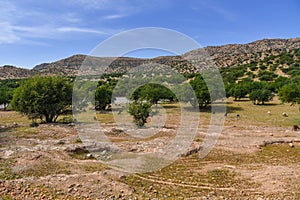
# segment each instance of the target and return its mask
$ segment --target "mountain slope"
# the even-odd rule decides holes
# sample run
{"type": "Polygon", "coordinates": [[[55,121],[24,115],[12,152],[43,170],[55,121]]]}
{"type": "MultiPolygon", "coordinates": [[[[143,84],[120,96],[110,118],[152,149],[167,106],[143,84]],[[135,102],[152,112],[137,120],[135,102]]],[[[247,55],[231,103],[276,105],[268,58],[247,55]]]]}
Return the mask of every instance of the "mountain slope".
{"type": "MultiPolygon", "coordinates": [[[[197,63],[205,62],[209,59],[213,60],[217,67],[230,67],[237,66],[242,64],[257,63],[264,60],[267,57],[271,55],[276,56],[295,49],[300,49],[300,38],[294,38],[292,39],[265,39],[246,44],[232,44],[221,46],[210,46],[185,53],[181,57],[177,56],[164,56],[151,59],[125,58],[127,57],[117,58],[101,58],[91,57],[88,59],[96,64],[93,65],[97,66],[97,62],[101,63],[101,59],[105,59],[105,63],[110,63],[107,59],[111,59],[113,62],[107,70],[107,73],[120,73],[125,72],[129,69],[140,65],[144,63],[154,62],[157,63],[171,66],[181,73],[191,73],[196,72],[195,68],[190,62],[197,59],[197,63]]],[[[85,59],[85,55],[77,55],[55,62],[36,66],[33,70],[40,73],[70,75],[76,75],[77,71],[85,59]]]]}
{"type": "MultiPolygon", "coordinates": [[[[266,39],[260,40],[246,44],[232,44],[221,46],[209,46],[204,48],[205,50],[215,62],[218,67],[227,67],[254,62],[258,62],[262,60],[267,56],[272,55],[278,55],[284,52],[288,52],[294,49],[300,49],[300,38],[294,38],[292,39],[266,39]]],[[[197,54],[201,53],[202,49],[198,49],[187,53],[185,55],[192,58],[197,57],[197,54]]]]}
{"type": "Polygon", "coordinates": [[[6,65],[2,67],[0,65],[0,80],[5,79],[17,79],[26,78],[34,75],[35,73],[34,71],[26,69],[16,67],[14,66],[6,65]]]}
{"type": "MultiPolygon", "coordinates": [[[[249,68],[255,65],[268,65],[267,69],[271,68],[274,71],[279,74],[282,73],[287,70],[275,69],[271,65],[275,64],[275,67],[288,68],[289,65],[296,64],[297,68],[298,59],[297,56],[293,58],[289,63],[277,63],[275,59],[273,64],[271,62],[274,57],[279,57],[289,54],[288,56],[292,57],[291,52],[300,49],[300,38],[293,38],[291,39],[266,39],[260,40],[246,44],[231,44],[220,46],[210,46],[188,52],[180,56],[164,56],[151,59],[130,58],[126,57],[116,58],[103,58],[80,55],[76,55],[50,63],[44,63],[36,66],[31,70],[22,69],[11,67],[6,67],[0,68],[0,74],[2,79],[9,78],[22,78],[38,74],[46,75],[51,74],[71,76],[75,76],[84,61],[87,61],[84,63],[94,69],[100,66],[110,66],[106,69],[106,73],[123,73],[133,68],[146,63],[152,62],[170,66],[182,73],[192,73],[197,72],[194,65],[195,63],[201,67],[205,67],[210,59],[212,59],[218,68],[234,67],[242,65],[250,65],[248,70],[258,73],[254,70],[249,68]],[[264,62],[269,62],[269,64],[264,64],[264,62]]],[[[298,56],[297,52],[293,53],[298,56]]],[[[280,57],[276,60],[281,60],[280,57]]]]}

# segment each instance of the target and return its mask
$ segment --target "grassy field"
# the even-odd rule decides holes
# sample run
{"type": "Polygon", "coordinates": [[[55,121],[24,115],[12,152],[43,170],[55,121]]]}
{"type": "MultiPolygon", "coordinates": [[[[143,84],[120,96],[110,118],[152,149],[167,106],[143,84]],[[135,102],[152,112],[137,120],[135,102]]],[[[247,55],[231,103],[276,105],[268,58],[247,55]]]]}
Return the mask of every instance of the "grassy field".
{"type": "Polygon", "coordinates": [[[235,120],[238,120],[245,124],[251,125],[264,126],[291,126],[295,124],[300,124],[300,117],[299,106],[295,105],[294,107],[289,104],[281,104],[281,103],[276,96],[271,102],[268,102],[264,105],[255,105],[250,101],[247,100],[247,99],[239,101],[234,101],[231,99],[228,100],[227,104],[228,113],[229,113],[227,121],[228,124],[234,123],[235,120]],[[282,114],[283,112],[287,113],[289,117],[283,117],[282,114]],[[236,114],[240,115],[240,119],[237,119],[236,114]],[[270,111],[270,115],[269,116],[268,111],[270,111]]]}
{"type": "MultiPolygon", "coordinates": [[[[278,97],[274,97],[272,101],[265,103],[265,105],[255,105],[250,101],[246,98],[235,102],[232,98],[227,99],[226,107],[228,115],[227,114],[225,125],[243,124],[245,125],[262,126],[287,127],[292,126],[297,124],[300,125],[300,111],[298,105],[291,106],[290,104],[282,104],[278,99],[278,97]],[[282,114],[283,112],[287,113],[289,117],[283,117],[282,114]],[[269,110],[271,114],[267,114],[269,110]],[[240,117],[236,117],[238,113],[240,117]]],[[[178,117],[180,114],[180,109],[178,104],[166,104],[162,106],[166,109],[168,116],[167,124],[168,123],[174,124],[174,122],[178,122],[178,117]]],[[[114,115],[109,112],[105,113],[97,113],[97,119],[102,123],[114,123],[114,115]]],[[[200,116],[201,124],[207,125],[210,121],[211,115],[212,115],[209,108],[208,109],[200,112],[200,116]]],[[[123,112],[120,117],[126,116],[123,112]]],[[[125,120],[131,120],[130,118],[125,120]]]]}

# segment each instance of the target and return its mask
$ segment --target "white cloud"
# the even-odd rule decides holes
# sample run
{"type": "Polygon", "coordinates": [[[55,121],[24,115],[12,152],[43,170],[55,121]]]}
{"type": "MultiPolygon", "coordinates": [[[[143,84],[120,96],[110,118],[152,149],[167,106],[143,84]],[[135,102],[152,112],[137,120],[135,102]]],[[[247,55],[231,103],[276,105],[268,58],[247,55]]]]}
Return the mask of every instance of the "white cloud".
{"type": "Polygon", "coordinates": [[[107,0],[69,0],[66,2],[70,5],[72,5],[79,6],[77,5],[84,7],[85,9],[100,10],[118,10],[119,8],[120,3],[124,2],[124,0],[115,1],[107,0]]]}
{"type": "Polygon", "coordinates": [[[98,22],[100,23],[106,20],[120,19],[141,11],[140,9],[149,8],[155,4],[144,0],[120,0],[116,1],[108,0],[58,0],[56,6],[52,3],[43,3],[32,0],[26,0],[22,1],[14,0],[0,0],[0,43],[23,43],[26,41],[40,43],[42,39],[57,39],[72,38],[72,33],[83,34],[110,35],[118,32],[121,30],[100,27],[102,25],[91,22],[91,16],[97,15],[98,22]],[[60,7],[67,12],[58,12],[50,6],[60,7]],[[95,10],[100,11],[104,11],[95,13],[95,10]],[[34,9],[38,7],[41,9],[34,9]]]}
{"type": "Polygon", "coordinates": [[[8,23],[0,23],[0,44],[10,43],[14,43],[20,40],[20,39],[14,32],[11,25],[8,23]]]}
{"type": "Polygon", "coordinates": [[[146,0],[66,0],[66,4],[70,6],[81,7],[88,10],[102,10],[109,11],[113,13],[118,13],[121,15],[129,15],[141,12],[142,11],[160,8],[166,8],[170,6],[173,2],[169,0],[150,0],[152,1],[146,0]]]}
{"type": "Polygon", "coordinates": [[[15,11],[16,13],[16,9],[14,5],[10,2],[6,0],[1,0],[0,3],[0,20],[2,21],[6,21],[10,19],[11,19],[12,16],[15,11]]]}
{"type": "MultiPolygon", "coordinates": [[[[201,5],[201,9],[208,9],[206,10],[211,11],[217,14],[230,21],[235,21],[236,17],[236,14],[231,10],[226,9],[222,6],[216,2],[211,0],[206,0],[208,1],[199,1],[200,5],[201,5]]],[[[198,9],[194,7],[193,9],[198,9]]]]}
{"type": "Polygon", "coordinates": [[[40,42],[35,41],[36,39],[41,38],[52,38],[50,39],[59,38],[64,38],[69,36],[70,34],[75,33],[89,34],[106,35],[110,34],[117,31],[111,30],[99,30],[87,28],[75,27],[56,27],[44,25],[45,26],[15,26],[8,23],[0,23],[0,44],[11,44],[15,43],[24,44],[45,44],[40,42]]]}
{"type": "Polygon", "coordinates": [[[77,14],[72,12],[68,12],[70,13],[64,13],[58,16],[57,15],[57,20],[58,20],[68,23],[76,24],[81,23],[83,19],[77,14]]]}
{"type": "Polygon", "coordinates": [[[56,29],[59,32],[64,33],[73,32],[84,33],[99,34],[104,35],[109,33],[103,31],[92,29],[87,28],[71,27],[60,27],[56,29]]]}
{"type": "Polygon", "coordinates": [[[107,20],[112,19],[117,19],[126,17],[126,15],[120,14],[116,14],[114,15],[108,15],[103,17],[103,19],[109,19],[107,20]]]}

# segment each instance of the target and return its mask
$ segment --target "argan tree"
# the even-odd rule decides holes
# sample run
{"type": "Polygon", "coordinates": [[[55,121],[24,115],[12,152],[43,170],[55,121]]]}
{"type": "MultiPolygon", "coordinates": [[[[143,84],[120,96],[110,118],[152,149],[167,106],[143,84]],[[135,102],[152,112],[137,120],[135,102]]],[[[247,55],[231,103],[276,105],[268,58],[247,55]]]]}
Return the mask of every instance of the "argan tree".
{"type": "Polygon", "coordinates": [[[264,106],[265,102],[267,102],[273,99],[274,96],[270,90],[266,89],[258,89],[260,90],[255,90],[250,93],[249,97],[250,99],[253,103],[253,104],[257,104],[258,103],[259,105],[260,101],[264,106]]]}
{"type": "Polygon", "coordinates": [[[134,92],[131,97],[132,100],[146,100],[153,104],[159,104],[157,103],[161,100],[167,100],[174,101],[175,97],[175,96],[171,90],[164,86],[159,84],[149,83],[151,84],[146,84],[140,87],[136,90],[134,92]]]}
{"type": "Polygon", "coordinates": [[[13,93],[13,89],[8,87],[1,87],[0,90],[0,105],[3,105],[4,107],[4,109],[5,111],[12,98],[13,93]]]}
{"type": "Polygon", "coordinates": [[[279,91],[279,99],[284,103],[291,103],[293,105],[297,103],[300,104],[300,85],[294,84],[288,84],[290,85],[283,86],[279,91]]]}
{"type": "Polygon", "coordinates": [[[72,103],[72,86],[70,82],[66,78],[50,76],[45,77],[37,76],[27,80],[23,84],[14,91],[12,102],[11,100],[12,108],[25,114],[29,116],[35,115],[46,119],[44,120],[48,123],[56,122],[58,116],[64,114],[68,109],[72,103]]]}

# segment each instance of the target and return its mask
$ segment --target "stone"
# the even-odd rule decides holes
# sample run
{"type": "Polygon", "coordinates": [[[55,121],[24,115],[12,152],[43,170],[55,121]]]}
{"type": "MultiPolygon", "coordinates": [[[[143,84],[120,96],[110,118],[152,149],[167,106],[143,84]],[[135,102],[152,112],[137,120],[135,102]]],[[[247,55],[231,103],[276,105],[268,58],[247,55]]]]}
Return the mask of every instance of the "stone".
{"type": "Polygon", "coordinates": [[[92,154],[88,154],[85,156],[89,159],[93,158],[93,155],[92,154]]]}
{"type": "Polygon", "coordinates": [[[289,145],[291,148],[295,147],[293,143],[289,143],[289,145]]]}

